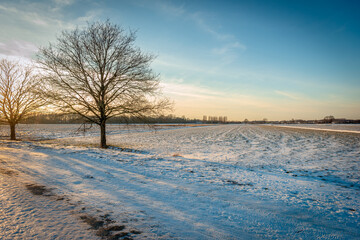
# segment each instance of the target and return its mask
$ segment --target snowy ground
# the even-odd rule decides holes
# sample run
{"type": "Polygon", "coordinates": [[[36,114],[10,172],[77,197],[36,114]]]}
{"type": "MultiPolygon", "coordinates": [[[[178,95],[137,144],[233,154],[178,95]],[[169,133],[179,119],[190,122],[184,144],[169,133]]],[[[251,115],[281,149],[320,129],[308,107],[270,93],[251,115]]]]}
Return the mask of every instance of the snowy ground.
{"type": "MultiPolygon", "coordinates": [[[[16,129],[17,131],[17,138],[24,140],[37,140],[56,139],[70,137],[82,137],[95,136],[99,135],[99,128],[97,125],[85,124],[87,125],[73,124],[19,124],[16,129]]],[[[139,132],[159,131],[159,130],[180,128],[184,127],[184,124],[165,124],[149,125],[135,124],[131,125],[121,124],[107,124],[107,134],[119,134],[139,132]]],[[[5,125],[0,125],[0,139],[9,139],[9,126],[5,125]]]]}
{"type": "MultiPolygon", "coordinates": [[[[113,131],[108,141],[113,147],[105,150],[90,147],[98,141],[98,137],[85,136],[70,137],[49,141],[29,141],[15,142],[2,140],[0,147],[0,168],[20,172],[18,178],[45,185],[57,196],[65,196],[91,216],[109,214],[109,218],[126,226],[127,237],[137,239],[290,239],[360,239],[360,134],[246,125],[221,125],[194,128],[166,127],[156,132],[137,126],[136,131],[113,131]]],[[[66,137],[72,134],[63,133],[66,137]]]]}
{"type": "Polygon", "coordinates": [[[19,239],[101,239],[95,236],[94,232],[88,230],[89,226],[84,223],[73,214],[74,208],[72,205],[57,200],[52,196],[35,196],[30,192],[26,191],[24,186],[14,179],[16,172],[7,170],[0,173],[0,239],[6,240],[19,239]]]}
{"type": "Polygon", "coordinates": [[[360,124],[291,124],[287,125],[273,125],[279,127],[295,128],[304,129],[308,129],[324,131],[340,132],[355,133],[360,133],[360,124]]]}

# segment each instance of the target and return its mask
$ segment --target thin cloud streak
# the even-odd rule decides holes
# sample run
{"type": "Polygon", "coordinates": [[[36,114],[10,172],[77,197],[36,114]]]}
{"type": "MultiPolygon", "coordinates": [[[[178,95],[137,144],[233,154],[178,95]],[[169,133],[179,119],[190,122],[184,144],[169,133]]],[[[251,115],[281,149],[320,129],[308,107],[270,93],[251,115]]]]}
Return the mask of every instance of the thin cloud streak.
{"type": "Polygon", "coordinates": [[[183,18],[183,19],[192,21],[200,30],[210,35],[218,41],[221,42],[221,47],[211,49],[210,51],[216,55],[223,55],[230,54],[230,56],[225,59],[224,63],[228,64],[237,57],[234,58],[235,50],[239,50],[244,51],[247,49],[246,45],[242,43],[234,36],[230,34],[226,34],[216,30],[206,20],[206,18],[202,12],[190,12],[186,10],[184,6],[176,6],[168,2],[162,1],[156,1],[155,7],[161,11],[169,15],[183,18]]]}
{"type": "Polygon", "coordinates": [[[182,83],[177,83],[164,81],[164,82],[160,83],[165,92],[176,95],[181,96],[192,96],[197,98],[206,99],[219,97],[223,97],[223,93],[218,91],[211,90],[206,88],[182,83]]]}
{"type": "Polygon", "coordinates": [[[0,10],[2,10],[9,13],[18,13],[18,10],[15,8],[11,7],[7,7],[3,5],[0,5],[0,10]]]}
{"type": "Polygon", "coordinates": [[[0,5],[0,11],[3,10],[5,14],[14,19],[18,19],[28,23],[30,22],[40,26],[55,30],[62,29],[72,29],[77,26],[86,24],[87,21],[91,21],[96,19],[100,17],[102,13],[102,9],[93,9],[86,11],[84,15],[80,15],[73,19],[65,19],[64,13],[62,12],[64,7],[74,4],[76,2],[73,0],[54,0],[50,6],[47,2],[43,3],[28,3],[24,2],[23,4],[19,5],[15,8],[11,6],[0,5]]]}
{"type": "Polygon", "coordinates": [[[221,48],[214,48],[212,52],[218,55],[223,55],[233,51],[237,49],[239,49],[244,51],[248,48],[246,46],[238,42],[233,42],[235,43],[231,43],[227,44],[221,48]]]}
{"type": "Polygon", "coordinates": [[[19,56],[29,58],[38,50],[38,47],[35,45],[33,43],[19,40],[18,41],[14,41],[6,42],[7,43],[0,42],[0,53],[5,55],[12,56],[19,56]]]}
{"type": "Polygon", "coordinates": [[[199,85],[184,84],[182,79],[170,79],[164,78],[161,84],[164,94],[175,100],[175,114],[181,115],[186,112],[188,117],[200,117],[203,115],[228,116],[230,120],[239,120],[247,118],[250,120],[260,120],[264,118],[271,120],[283,120],[291,118],[298,119],[312,119],[316,118],[320,119],[335,110],[340,114],[345,114],[350,111],[354,112],[354,118],[356,115],[356,111],[359,107],[359,103],[349,103],[345,104],[335,99],[322,100],[322,101],[311,98],[305,98],[301,97],[296,94],[282,91],[275,91],[276,94],[283,96],[294,101],[283,101],[282,99],[260,96],[248,95],[218,91],[199,85]]]}
{"type": "Polygon", "coordinates": [[[254,106],[261,108],[271,107],[266,100],[262,100],[256,97],[249,95],[236,94],[227,92],[218,91],[207,88],[203,86],[196,86],[188,84],[170,82],[165,80],[160,84],[165,94],[173,95],[176,99],[177,96],[184,96],[196,98],[197,99],[190,99],[190,101],[195,101],[197,104],[202,102],[196,102],[199,101],[205,102],[215,106],[222,106],[220,105],[226,106],[225,102],[231,102],[236,103],[241,105],[254,106]]]}
{"type": "Polygon", "coordinates": [[[301,98],[292,93],[282,91],[276,90],[275,93],[279,95],[287,97],[288,99],[297,100],[301,100],[301,98]]]}
{"type": "Polygon", "coordinates": [[[167,13],[168,14],[174,16],[180,16],[184,15],[186,11],[185,10],[183,6],[179,6],[171,5],[171,4],[160,1],[156,1],[157,5],[162,11],[167,13]]]}
{"type": "Polygon", "coordinates": [[[98,18],[102,13],[100,9],[86,11],[84,15],[77,16],[74,20],[66,19],[62,9],[64,7],[73,4],[75,1],[62,1],[58,0],[50,2],[52,4],[44,3],[38,3],[25,2],[21,5],[17,5],[10,3],[4,4],[0,4],[0,21],[6,22],[7,19],[11,19],[17,23],[17,28],[9,28],[8,24],[3,26],[6,30],[7,36],[4,35],[0,37],[0,53],[9,56],[21,56],[27,58],[31,58],[36,51],[38,50],[39,44],[48,44],[40,41],[44,39],[44,33],[49,36],[49,39],[54,38],[59,32],[59,30],[64,30],[73,29],[77,26],[81,26],[98,18]]]}
{"type": "Polygon", "coordinates": [[[233,40],[234,40],[234,36],[230,34],[224,34],[217,31],[207,23],[205,19],[200,12],[195,12],[197,13],[190,13],[186,16],[190,19],[197,24],[198,27],[205,32],[211,35],[217,39],[222,41],[233,40]]]}

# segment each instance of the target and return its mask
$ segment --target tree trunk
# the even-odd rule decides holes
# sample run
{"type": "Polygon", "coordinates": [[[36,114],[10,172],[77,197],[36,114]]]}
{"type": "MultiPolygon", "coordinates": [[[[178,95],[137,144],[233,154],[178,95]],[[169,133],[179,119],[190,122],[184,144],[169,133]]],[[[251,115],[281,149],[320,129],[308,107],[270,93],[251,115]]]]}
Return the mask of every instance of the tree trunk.
{"type": "Polygon", "coordinates": [[[101,121],[100,127],[101,133],[101,138],[100,147],[103,148],[107,148],[106,139],[106,121],[101,121]]]}
{"type": "Polygon", "coordinates": [[[15,124],[10,124],[10,139],[12,140],[16,140],[15,129],[15,124]]]}

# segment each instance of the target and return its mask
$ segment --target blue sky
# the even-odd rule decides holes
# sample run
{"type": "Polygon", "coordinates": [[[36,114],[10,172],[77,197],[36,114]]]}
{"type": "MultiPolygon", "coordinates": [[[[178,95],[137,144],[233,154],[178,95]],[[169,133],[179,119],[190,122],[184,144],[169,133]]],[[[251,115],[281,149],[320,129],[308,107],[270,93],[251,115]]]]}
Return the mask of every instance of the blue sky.
{"type": "Polygon", "coordinates": [[[92,21],[108,19],[128,29],[137,30],[136,44],[144,51],[158,55],[152,65],[153,69],[160,74],[164,94],[175,101],[175,115],[200,118],[204,115],[217,116],[227,116],[229,120],[258,119],[280,120],[285,119],[319,119],[331,114],[338,118],[360,118],[360,13],[360,2],[356,1],[171,1],[152,0],[104,1],[83,0],[23,1],[2,1],[0,3],[0,56],[14,56],[26,59],[33,58],[38,46],[46,45],[64,30],[86,25],[86,21],[92,21]]]}

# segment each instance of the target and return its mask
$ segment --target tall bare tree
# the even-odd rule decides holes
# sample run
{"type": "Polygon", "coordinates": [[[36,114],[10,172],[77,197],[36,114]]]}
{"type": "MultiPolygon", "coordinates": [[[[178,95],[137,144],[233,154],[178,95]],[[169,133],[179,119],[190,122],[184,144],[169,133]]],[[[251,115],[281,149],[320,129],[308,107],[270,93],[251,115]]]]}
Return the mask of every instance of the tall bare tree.
{"type": "Polygon", "coordinates": [[[18,123],[29,115],[33,111],[40,107],[43,103],[33,92],[34,87],[37,82],[36,77],[33,73],[32,68],[20,65],[18,62],[5,59],[1,59],[0,62],[0,121],[10,124],[10,136],[11,140],[16,140],[16,135],[15,128],[18,123]]]}
{"type": "Polygon", "coordinates": [[[52,105],[58,107],[62,112],[77,113],[88,121],[99,125],[101,134],[100,147],[106,148],[106,121],[115,116],[128,115],[140,117],[158,112],[170,106],[169,101],[161,96],[159,89],[159,77],[150,69],[150,64],[154,58],[152,55],[142,53],[140,49],[134,46],[135,32],[127,32],[119,26],[106,21],[89,24],[85,28],[62,32],[56,43],[40,49],[38,56],[38,62],[43,74],[42,95],[51,101],[52,105]]]}

